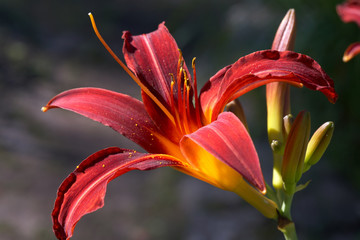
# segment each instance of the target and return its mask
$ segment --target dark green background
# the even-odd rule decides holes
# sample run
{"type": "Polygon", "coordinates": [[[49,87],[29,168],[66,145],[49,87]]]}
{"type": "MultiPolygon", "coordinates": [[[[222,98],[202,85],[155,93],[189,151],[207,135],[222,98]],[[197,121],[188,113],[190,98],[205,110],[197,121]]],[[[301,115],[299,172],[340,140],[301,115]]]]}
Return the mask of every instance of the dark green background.
{"type": "MultiPolygon", "coordinates": [[[[139,97],[139,89],[110,56],[95,37],[87,15],[89,11],[93,13],[102,34],[114,51],[121,56],[122,30],[130,30],[134,35],[155,30],[163,20],[179,44],[188,65],[193,57],[197,57],[197,72],[200,86],[221,68],[254,51],[269,48],[278,25],[289,8],[295,8],[298,26],[295,51],[312,56],[334,80],[339,99],[334,106],[321,94],[304,88],[292,90],[292,107],[294,116],[303,109],[311,112],[313,131],[324,122],[331,120],[335,122],[334,138],[323,159],[304,176],[304,181],[313,179],[308,188],[295,196],[293,212],[300,239],[360,239],[360,160],[358,154],[360,147],[359,127],[360,123],[360,56],[345,64],[341,61],[343,52],[350,43],[360,40],[360,30],[355,23],[344,24],[336,14],[335,6],[342,1],[324,0],[289,1],[285,0],[261,1],[170,0],[96,1],[0,0],[0,239],[53,239],[50,215],[57,188],[63,179],[87,156],[96,151],[109,146],[140,149],[110,129],[72,113],[60,110],[52,110],[45,114],[39,110],[52,97],[61,91],[76,87],[92,86],[105,88],[139,97]]],[[[150,172],[132,172],[110,183],[105,208],[82,219],[75,230],[74,239],[123,239],[136,240],[159,239],[211,240],[254,239],[283,239],[273,222],[266,219],[232,193],[225,192],[169,169],[163,169],[150,172]]],[[[271,173],[271,155],[267,143],[266,128],[265,87],[240,97],[247,114],[250,130],[259,153],[265,177],[269,180],[271,173]]]]}

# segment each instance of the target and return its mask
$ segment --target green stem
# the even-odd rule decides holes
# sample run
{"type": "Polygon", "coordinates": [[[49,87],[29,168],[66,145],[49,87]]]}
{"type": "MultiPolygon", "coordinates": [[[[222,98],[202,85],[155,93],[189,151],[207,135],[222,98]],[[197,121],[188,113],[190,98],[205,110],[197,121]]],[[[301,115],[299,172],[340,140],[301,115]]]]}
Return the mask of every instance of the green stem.
{"type": "Polygon", "coordinates": [[[295,192],[295,188],[296,184],[293,185],[289,186],[288,187],[287,192],[285,191],[283,195],[283,200],[281,208],[281,216],[279,216],[278,223],[278,228],[283,234],[286,240],[298,240],[297,236],[294,222],[292,222],[291,212],[291,208],[293,197],[295,192]]]}
{"type": "Polygon", "coordinates": [[[296,191],[296,183],[290,183],[292,184],[287,183],[289,184],[284,184],[284,191],[282,202],[281,211],[283,216],[290,220],[292,220],[291,215],[291,209],[293,197],[296,191]]]}
{"type": "Polygon", "coordinates": [[[286,240],[298,240],[296,232],[295,225],[292,221],[288,221],[284,226],[278,226],[279,229],[283,234],[286,240]]]}
{"type": "Polygon", "coordinates": [[[293,196],[293,194],[290,195],[286,193],[284,195],[284,199],[283,203],[281,207],[282,209],[281,208],[282,213],[287,219],[292,220],[291,213],[291,208],[293,196]]]}

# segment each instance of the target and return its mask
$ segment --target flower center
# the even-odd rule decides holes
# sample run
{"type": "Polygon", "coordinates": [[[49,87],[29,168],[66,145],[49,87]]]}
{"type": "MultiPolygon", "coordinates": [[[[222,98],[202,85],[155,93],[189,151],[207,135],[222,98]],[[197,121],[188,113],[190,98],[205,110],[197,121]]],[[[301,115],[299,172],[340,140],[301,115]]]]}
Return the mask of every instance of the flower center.
{"type": "Polygon", "coordinates": [[[171,84],[171,96],[170,109],[163,105],[161,101],[143,84],[140,80],[116,55],[107,44],[98,31],[93,15],[90,12],[89,15],[95,34],[106,49],[116,61],[129,75],[140,87],[155,103],[165,114],[167,116],[177,129],[179,129],[182,135],[186,135],[195,131],[202,126],[201,119],[199,98],[198,98],[196,74],[195,61],[195,57],[192,62],[193,78],[193,86],[190,80],[186,69],[184,66],[184,61],[180,50],[179,58],[176,75],[170,74],[172,79],[171,84]],[[194,94],[194,100],[192,99],[194,94]]]}
{"type": "Polygon", "coordinates": [[[171,84],[171,101],[170,103],[171,107],[171,111],[175,119],[175,124],[182,134],[185,135],[191,133],[195,131],[202,126],[200,115],[200,108],[199,99],[197,93],[197,85],[195,63],[195,57],[192,62],[193,76],[193,87],[192,85],[187,72],[184,66],[184,62],[183,60],[181,51],[179,49],[179,59],[177,68],[177,72],[176,76],[170,74],[172,79],[171,84]],[[194,96],[194,105],[193,102],[193,94],[194,96]],[[177,101],[176,103],[175,97],[177,97],[177,101]],[[175,89],[175,88],[177,89],[177,94],[175,89]]]}

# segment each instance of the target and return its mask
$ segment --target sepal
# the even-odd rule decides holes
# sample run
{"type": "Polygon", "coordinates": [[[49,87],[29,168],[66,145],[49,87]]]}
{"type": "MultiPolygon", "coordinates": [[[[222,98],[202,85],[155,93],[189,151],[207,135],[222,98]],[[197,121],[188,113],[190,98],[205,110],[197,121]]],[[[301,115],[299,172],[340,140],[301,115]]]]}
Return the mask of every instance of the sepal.
{"type": "Polygon", "coordinates": [[[303,190],[310,184],[311,180],[309,180],[304,184],[300,184],[296,186],[295,192],[299,192],[299,191],[303,190]]]}
{"type": "Polygon", "coordinates": [[[112,180],[127,172],[134,170],[148,170],[170,166],[170,167],[187,168],[187,164],[171,156],[162,154],[151,154],[139,153],[135,151],[113,147],[101,150],[93,154],[86,159],[63,181],[58,190],[57,197],[52,214],[53,226],[53,230],[57,238],[61,240],[66,240],[71,238],[76,224],[84,215],[95,211],[104,206],[104,201],[107,185],[112,180]]]}

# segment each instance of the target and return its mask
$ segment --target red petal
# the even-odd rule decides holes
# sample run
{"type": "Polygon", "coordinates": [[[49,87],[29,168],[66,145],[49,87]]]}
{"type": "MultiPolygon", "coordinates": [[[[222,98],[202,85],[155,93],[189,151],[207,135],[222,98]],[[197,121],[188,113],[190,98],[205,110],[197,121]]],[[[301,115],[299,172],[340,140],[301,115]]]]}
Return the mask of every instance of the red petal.
{"type": "MultiPolygon", "coordinates": [[[[240,120],[232,113],[228,112],[225,112],[220,114],[217,120],[206,126],[201,128],[192,134],[186,135],[185,139],[189,138],[208,152],[238,172],[251,184],[264,193],[266,190],[265,184],[256,150],[250,137],[246,129],[240,120]]],[[[217,176],[221,179],[227,180],[227,176],[217,176]]],[[[201,164],[193,163],[200,166],[201,164]]]]}
{"type": "Polygon", "coordinates": [[[60,108],[73,111],[112,128],[136,143],[149,152],[156,153],[165,152],[164,148],[172,144],[170,141],[164,138],[152,121],[144,108],[143,103],[129,96],[107,90],[96,88],[79,88],[63,92],[51,99],[45,108],[45,110],[52,108],[60,108]]]}
{"type": "Polygon", "coordinates": [[[338,14],[342,20],[342,21],[346,23],[349,22],[356,22],[360,28],[360,1],[358,0],[349,0],[342,4],[337,5],[336,9],[338,14]]]}
{"type": "Polygon", "coordinates": [[[271,82],[286,82],[297,85],[302,84],[311,89],[323,92],[331,102],[335,102],[337,98],[334,88],[334,83],[315,60],[305,55],[289,51],[280,52],[273,50],[266,50],[253,53],[241,58],[232,65],[227,66],[210,79],[201,91],[200,97],[201,105],[205,116],[205,122],[209,123],[214,120],[228,102],[253,89],[271,82]]]}
{"type": "Polygon", "coordinates": [[[176,166],[184,167],[184,164],[175,158],[167,155],[159,155],[139,153],[114,147],[102,150],[90,156],[79,165],[74,172],[69,175],[64,181],[59,188],[52,215],[53,221],[53,229],[57,238],[62,240],[69,239],[72,235],[75,226],[82,216],[103,207],[107,184],[115,178],[131,170],[150,170],[156,168],[168,166],[176,166]]]}
{"type": "MultiPolygon", "coordinates": [[[[155,96],[165,102],[169,108],[171,101],[171,81],[172,79],[170,74],[172,74],[176,77],[179,58],[180,58],[180,52],[175,40],[169,32],[164,23],[161,23],[156,31],[146,34],[132,36],[130,32],[126,31],[123,35],[124,42],[123,51],[127,66],[134,72],[144,85],[148,87],[155,96]]],[[[175,91],[177,91],[177,87],[175,83],[175,91]]],[[[176,93],[174,96],[175,100],[177,99],[176,93]]],[[[187,72],[186,65],[185,68],[187,72]]]]}
{"type": "Polygon", "coordinates": [[[154,124],[156,125],[158,129],[161,129],[165,136],[169,139],[175,143],[178,143],[183,135],[179,130],[179,128],[171,122],[171,121],[159,107],[154,102],[146,93],[142,92],[142,97],[144,105],[146,109],[146,110],[153,120],[154,124]]]}
{"type": "Polygon", "coordinates": [[[357,55],[360,54],[360,42],[355,42],[348,46],[349,47],[345,50],[344,54],[343,59],[344,62],[347,62],[357,55]]]}

